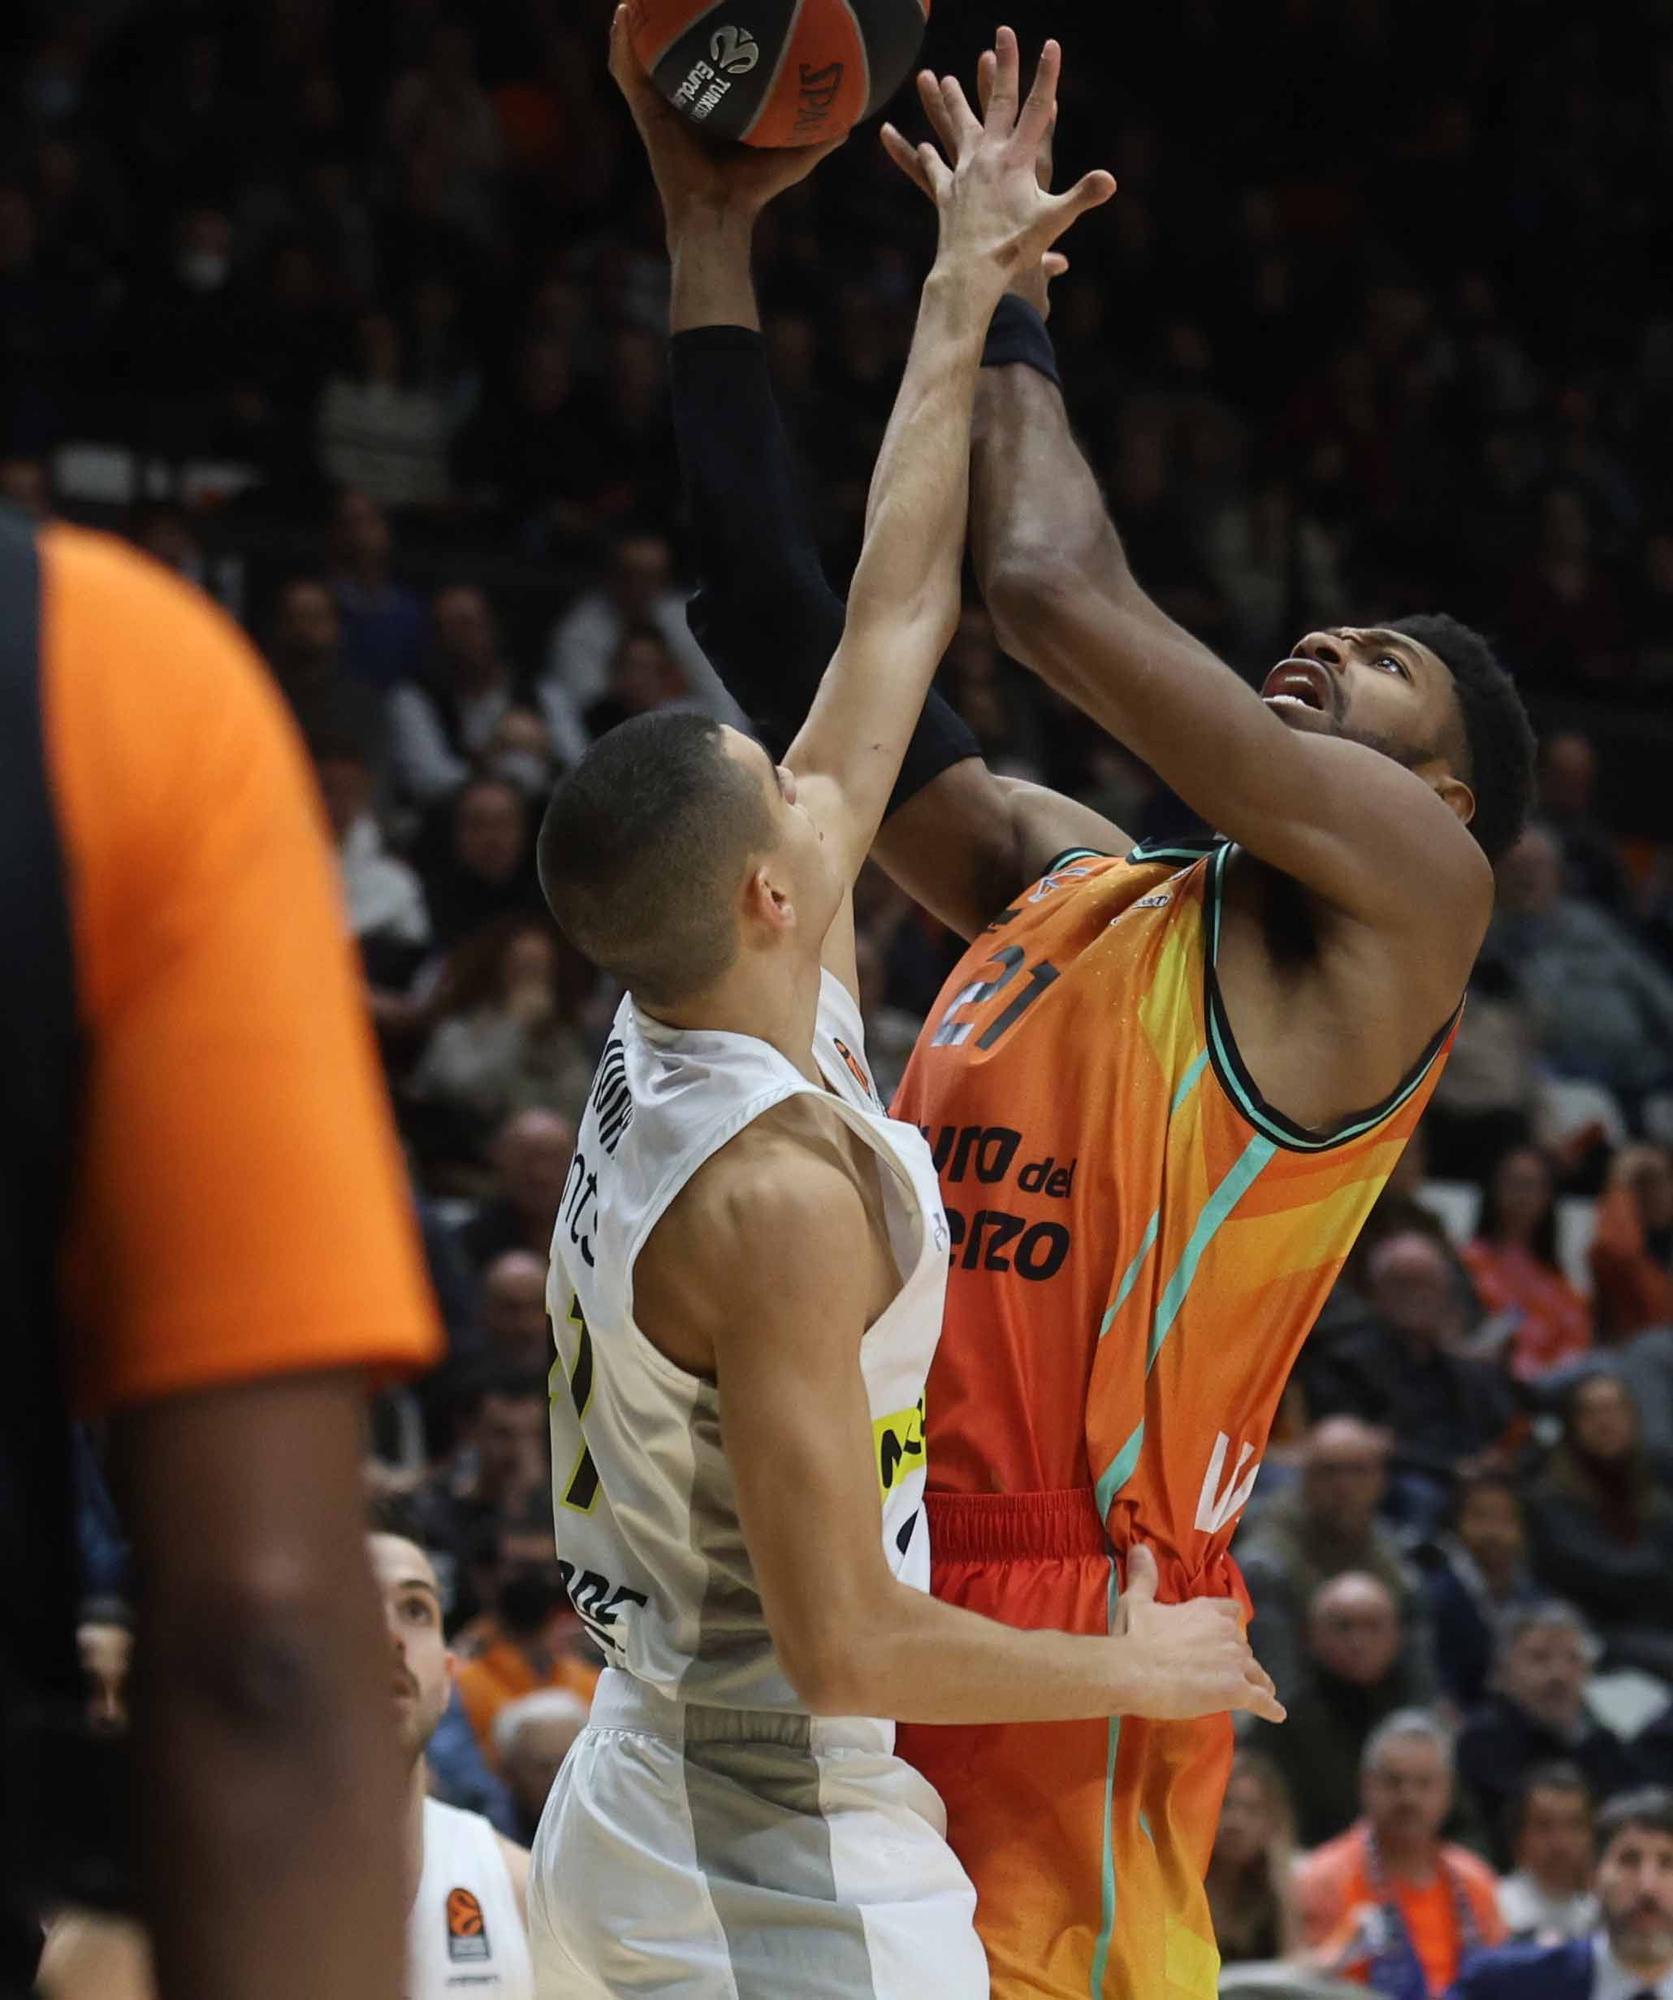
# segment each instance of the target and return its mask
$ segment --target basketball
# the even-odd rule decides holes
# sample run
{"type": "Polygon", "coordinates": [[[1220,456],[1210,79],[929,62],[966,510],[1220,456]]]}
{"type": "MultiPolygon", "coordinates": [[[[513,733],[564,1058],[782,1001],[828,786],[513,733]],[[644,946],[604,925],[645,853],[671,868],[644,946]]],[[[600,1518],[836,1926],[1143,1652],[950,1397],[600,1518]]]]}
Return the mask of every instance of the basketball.
{"type": "Polygon", "coordinates": [[[930,0],[630,0],[629,31],[634,52],[663,95],[696,127],[717,137],[769,148],[815,145],[839,138],[884,105],[907,77],[922,41],[930,0]]]}

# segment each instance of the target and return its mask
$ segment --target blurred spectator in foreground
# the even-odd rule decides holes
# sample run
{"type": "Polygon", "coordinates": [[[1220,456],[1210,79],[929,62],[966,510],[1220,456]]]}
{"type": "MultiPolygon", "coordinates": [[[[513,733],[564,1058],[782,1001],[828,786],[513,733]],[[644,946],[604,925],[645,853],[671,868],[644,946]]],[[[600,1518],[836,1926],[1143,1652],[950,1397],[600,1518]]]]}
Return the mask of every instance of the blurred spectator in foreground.
{"type": "Polygon", "coordinates": [[[1452,1287],[1452,1269],[1445,1251],[1431,1236],[1410,1231],[1389,1237],[1374,1249],[1367,1265],[1367,1287],[1375,1322],[1358,1332],[1343,1335],[1315,1357],[1303,1353],[1304,1380],[1311,1409],[1319,1416],[1345,1411],[1392,1431],[1404,1505],[1421,1519],[1438,1511],[1458,1464],[1476,1460],[1502,1438],[1513,1410],[1508,1382],[1497,1368],[1457,1351],[1467,1328],[1452,1287]]]}
{"type": "Polygon", "coordinates": [[[1502,1156],[1486,1188],[1477,1236],[1462,1252],[1484,1310],[1499,1322],[1512,1375],[1526,1382],[1583,1353],[1591,1343],[1591,1309],[1564,1274],[1557,1260],[1555,1185],[1550,1163],[1536,1147],[1517,1147],[1502,1156]]]}
{"type": "Polygon", "coordinates": [[[1597,1922],[1598,1906],[1592,1887],[1594,1864],[1592,1797],[1582,1772],[1573,1764],[1557,1763],[1534,1767],[1525,1776],[1514,1798],[1506,1831],[1514,1870],[1500,1882],[1500,1912],[1511,1940],[1548,1946],[1588,1934],[1597,1922]]]}
{"type": "Polygon", "coordinates": [[[1560,1076],[1599,1083],[1614,1094],[1631,1119],[1644,1098],[1673,1079],[1673,981],[1612,915],[1564,894],[1561,850],[1551,832],[1532,825],[1500,861],[1497,906],[1483,955],[1508,967],[1528,1008],[1540,1052],[1560,1076]]]}
{"type": "Polygon", "coordinates": [[[356,322],[353,363],[332,375],[321,392],[315,416],[316,447],[321,471],[334,484],[355,486],[381,504],[400,507],[433,505],[447,498],[450,413],[441,396],[408,380],[400,329],[389,313],[369,310],[356,322]]]}
{"type": "Polygon", "coordinates": [[[546,923],[513,918],[468,940],[450,963],[439,994],[440,1019],[409,1081],[410,1094],[442,1111],[447,1130],[436,1138],[468,1158],[480,1157],[491,1135],[510,1117],[533,1108],[554,1108],[575,1117],[584,1103],[594,1064],[579,1019],[591,973],[546,923]]]}
{"type": "Polygon", "coordinates": [[[1444,1726],[1424,1710],[1405,1710],[1386,1718],[1366,1745],[1361,1765],[1362,1818],[1303,1863],[1298,1876],[1298,1898],[1305,1941],[1317,1966],[1393,2000],[1438,2000],[1478,1952],[1503,1940],[1495,1875],[1476,1855],[1441,1840],[1453,1793],[1452,1745],[1444,1726]]]}
{"type": "Polygon", "coordinates": [[[495,920],[512,915],[540,916],[544,910],[534,866],[528,802],[518,786],[496,777],[477,777],[462,785],[447,812],[448,846],[437,866],[424,872],[436,942],[447,950],[495,920]]]}
{"type": "Polygon", "coordinates": [[[1600,1340],[1623,1342],[1650,1328],[1673,1327],[1673,1160],[1664,1146],[1638,1144],[1624,1147],[1611,1163],[1607,1187],[1598,1205],[1596,1233],[1590,1252],[1600,1340]]]}
{"type": "Polygon", "coordinates": [[[496,1759],[515,1802],[519,1838],[531,1845],[554,1782],[589,1715],[589,1701],[567,1688],[548,1688],[522,1697],[503,1706],[495,1720],[493,1736],[496,1759]]]}
{"type": "Polygon", "coordinates": [[[1410,1707],[1428,1691],[1401,1653],[1401,1627],[1396,1601],[1388,1586],[1376,1576],[1347,1572],[1321,1585],[1307,1609],[1306,1652],[1286,1700],[1288,1722],[1254,1727],[1249,1740],[1269,1756],[1286,1779],[1301,1844],[1310,1848],[1338,1833],[1354,1814],[1359,1757],[1369,1737],[1390,1714],[1410,1707]]]}
{"type": "Polygon", "coordinates": [[[1521,1945],[1483,1954],[1459,1981],[1452,2000],[1666,2000],[1673,1991],[1673,1793],[1648,1788],[1610,1800],[1598,1815],[1595,1888],[1602,1924],[1587,1937],[1552,1946],[1521,1945]]]}
{"type": "Polygon", "coordinates": [[[1533,1602],[1537,1595],[1527,1563],[1527,1533],[1519,1485],[1508,1473],[1482,1471],[1460,1477],[1452,1500],[1447,1529],[1424,1548],[1425,1584],[1438,1677],[1446,1694],[1466,1710],[1485,1695],[1500,1623],[1511,1607],[1533,1602]]]}
{"type": "Polygon", "coordinates": [[[1667,1680],[1673,1676],[1673,1504],[1656,1485],[1641,1444],[1637,1412],[1624,1383],[1601,1368],[1578,1379],[1566,1396],[1562,1438],[1527,1498],[1534,1569],[1541,1582],[1576,1606],[1604,1638],[1613,1662],[1639,1665],[1667,1680]]]}
{"type": "Polygon", "coordinates": [[[384,693],[416,673],[422,656],[426,617],[417,597],[393,578],[393,538],[384,507],[366,491],[351,488],[340,495],[333,514],[331,534],[332,582],[341,626],[344,661],[354,678],[384,693]]]}
{"type": "Polygon", "coordinates": [[[1234,1757],[1206,1881],[1206,1886],[1222,1963],[1238,1963],[1282,1960],[1291,1956],[1299,1939],[1293,1884],[1295,1837],[1293,1817],[1282,1776],[1270,1760],[1255,1751],[1240,1749],[1234,1757]]]}
{"type": "Polygon", "coordinates": [[[124,1730],[128,1720],[128,1689],[133,1647],[133,1621],[126,1605],[114,1599],[93,1599],[83,1605],[76,1631],[77,1652],[87,1687],[89,1720],[97,1731],[108,1732],[124,1730]]]}
{"type": "Polygon", "coordinates": [[[1585,1689],[1599,1648],[1579,1616],[1566,1604],[1550,1601],[1508,1612],[1502,1620],[1490,1694],[1466,1719],[1457,1744],[1457,1771],[1488,1832],[1490,1851],[1501,1868],[1511,1861],[1510,1808],[1534,1768],[1563,1760],[1578,1767],[1595,1797],[1603,1798],[1635,1780],[1635,1766],[1619,1739],[1593,1721],[1585,1705],[1585,1689]]]}
{"type": "Polygon", "coordinates": [[[427,806],[449,797],[475,773],[504,776],[532,796],[547,786],[554,762],[573,763],[587,745],[577,709],[563,696],[542,689],[538,702],[523,686],[502,649],[497,622],[484,592],[472,584],[453,584],[437,592],[432,605],[433,649],[422,678],[405,680],[390,697],[392,758],[396,780],[403,794],[427,806]],[[538,723],[545,733],[530,770],[515,762],[500,771],[503,725],[515,714],[538,723]]]}
{"type": "Polygon", "coordinates": [[[51,482],[47,467],[41,459],[17,454],[0,455],[0,504],[17,510],[27,519],[38,524],[45,524],[52,512],[51,482]]]}
{"type": "Polygon", "coordinates": [[[474,1267],[480,1271],[506,1250],[520,1247],[544,1259],[549,1255],[552,1235],[575,1147],[575,1129],[567,1119],[549,1109],[530,1109],[514,1115],[498,1134],[493,1150],[499,1192],[461,1230],[461,1242],[474,1267]]]}
{"type": "Polygon", "coordinates": [[[264,650],[267,662],[284,696],[306,725],[317,719],[322,705],[336,694],[342,668],[342,629],[336,601],[329,587],[317,577],[299,576],[282,583],[275,599],[264,650]]]}
{"type": "Polygon", "coordinates": [[[589,1701],[598,1676],[555,1553],[549,1501],[539,1499],[500,1529],[492,1615],[475,1635],[480,1649],[458,1668],[459,1697],[479,1744],[494,1765],[494,1726],[500,1711],[510,1702],[544,1688],[561,1688],[589,1701]]]}
{"type": "Polygon", "coordinates": [[[624,721],[664,708],[691,710],[697,706],[679,660],[659,629],[650,623],[628,625],[612,655],[604,692],[586,707],[584,719],[588,737],[596,739],[624,721]]]}
{"type": "Polygon", "coordinates": [[[605,583],[577,600],[557,624],[550,639],[543,687],[556,686],[582,711],[608,694],[612,664],[625,634],[634,625],[649,624],[661,635],[680,668],[694,706],[722,721],[747,732],[749,725],[720,682],[686,620],[686,596],[674,586],[671,552],[664,536],[630,531],[615,542],[605,583]]]}
{"type": "Polygon", "coordinates": [[[1577,732],[1565,731],[1543,737],[1540,744],[1537,780],[1537,810],[1561,850],[1566,893],[1618,914],[1626,910],[1629,881],[1617,842],[1594,818],[1598,755],[1589,738],[1577,732]]]}
{"type": "Polygon", "coordinates": [[[1383,1433],[1351,1416],[1336,1416],[1315,1423],[1300,1446],[1300,1477],[1270,1504],[1237,1546],[1237,1556],[1259,1620],[1261,1659],[1286,1701],[1299,1673],[1308,1607],[1325,1581],[1349,1571],[1375,1575],[1394,1599],[1422,1693],[1427,1647],[1413,1574],[1393,1534],[1376,1517],[1387,1487],[1388,1439],[1383,1433]]]}

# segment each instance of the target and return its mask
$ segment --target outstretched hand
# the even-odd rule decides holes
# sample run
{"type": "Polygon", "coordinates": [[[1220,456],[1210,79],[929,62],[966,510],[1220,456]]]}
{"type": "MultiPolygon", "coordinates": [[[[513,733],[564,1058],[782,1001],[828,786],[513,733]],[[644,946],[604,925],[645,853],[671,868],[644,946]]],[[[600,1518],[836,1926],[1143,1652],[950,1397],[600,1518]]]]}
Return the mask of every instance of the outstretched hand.
{"type": "Polygon", "coordinates": [[[892,160],[935,203],[942,216],[942,250],[974,240],[974,231],[987,226],[989,253],[1001,257],[1010,285],[1045,313],[1049,282],[1067,269],[1067,259],[1050,247],[1080,215],[1112,197],[1116,183],[1106,172],[1092,172],[1062,196],[1050,194],[1061,50],[1055,40],[1046,42],[1027,102],[1020,104],[1020,63],[1014,31],[1001,27],[993,50],[984,53],[978,71],[978,96],[982,114],[979,122],[957,80],[922,71],[917,81],[925,111],[953,167],[933,144],[913,145],[892,125],[884,126],[881,139],[892,160]],[[950,216],[958,222],[949,234],[950,216]]]}
{"type": "Polygon", "coordinates": [[[751,221],[778,195],[803,179],[842,142],[841,138],[813,147],[766,149],[703,139],[659,93],[633,51],[627,25],[628,8],[622,4],[615,9],[610,32],[609,71],[626,100],[647,152],[668,223],[672,226],[697,209],[751,221]]]}

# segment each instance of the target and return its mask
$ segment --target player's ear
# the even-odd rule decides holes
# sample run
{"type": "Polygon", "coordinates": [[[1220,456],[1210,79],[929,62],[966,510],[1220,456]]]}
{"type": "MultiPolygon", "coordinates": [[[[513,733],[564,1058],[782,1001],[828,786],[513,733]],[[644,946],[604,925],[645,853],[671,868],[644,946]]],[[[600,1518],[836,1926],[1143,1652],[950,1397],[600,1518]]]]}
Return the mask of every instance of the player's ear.
{"type": "Polygon", "coordinates": [[[1465,825],[1472,823],[1476,810],[1476,800],[1473,791],[1464,781],[1452,774],[1448,773],[1434,779],[1434,790],[1465,825]]]}
{"type": "Polygon", "coordinates": [[[797,920],[787,884],[779,880],[771,860],[760,863],[752,871],[744,885],[741,913],[746,924],[762,926],[773,932],[790,930],[797,920]]]}

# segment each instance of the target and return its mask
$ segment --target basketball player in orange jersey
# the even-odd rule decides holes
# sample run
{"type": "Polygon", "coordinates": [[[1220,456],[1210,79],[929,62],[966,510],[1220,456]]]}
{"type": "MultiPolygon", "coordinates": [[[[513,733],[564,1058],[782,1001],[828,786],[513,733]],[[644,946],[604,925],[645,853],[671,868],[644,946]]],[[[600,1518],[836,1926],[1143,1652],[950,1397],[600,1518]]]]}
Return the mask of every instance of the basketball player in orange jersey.
{"type": "MultiPolygon", "coordinates": [[[[972,517],[979,573],[1009,650],[1126,742],[1225,837],[1148,851],[1073,803],[988,773],[967,730],[932,697],[875,852],[898,882],[975,942],[939,1000],[895,1106],[929,1135],[954,1236],[947,1322],[927,1397],[934,1590],[951,1601],[1027,1626],[1106,1630],[1136,1541],[1155,1542],[1173,1598],[1240,1589],[1226,1546],[1252,1490],[1275,1408],[1298,1349],[1433,1087],[1491,906],[1491,859],[1516,835],[1529,793],[1532,737],[1512,685],[1481,638],[1442,615],[1308,634],[1256,694],[1143,596],[1070,431],[1042,318],[1045,271],[996,318],[978,398],[972,517]]],[[[947,1799],[950,1837],[979,1890],[978,1918],[998,1995],[1211,1998],[1218,1967],[1203,1882],[1230,1757],[1225,1718],[1194,1724],[1106,1723],[902,1731],[903,1743],[947,1799]]],[[[669,214],[676,275],[701,260],[703,315],[675,313],[674,404],[702,577],[692,625],[771,746],[798,722],[842,611],[821,577],[766,377],[748,271],[750,224],[768,197],[815,162],[672,158],[674,136],[647,133],[669,214]]],[[[944,137],[954,110],[925,79],[926,106],[944,137]]]]}

